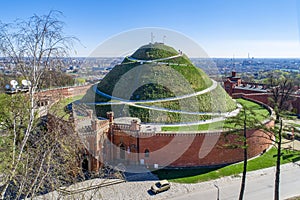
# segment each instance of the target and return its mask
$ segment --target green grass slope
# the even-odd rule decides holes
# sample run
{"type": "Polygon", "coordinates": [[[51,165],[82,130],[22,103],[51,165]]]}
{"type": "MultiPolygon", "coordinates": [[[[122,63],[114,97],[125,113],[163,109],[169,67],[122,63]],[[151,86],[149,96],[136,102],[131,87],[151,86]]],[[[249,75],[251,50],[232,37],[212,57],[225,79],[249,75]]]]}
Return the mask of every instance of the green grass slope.
{"type": "MultiPolygon", "coordinates": [[[[98,85],[98,89],[103,92],[110,95],[113,93],[116,85],[121,79],[128,78],[128,87],[132,87],[131,84],[139,80],[143,80],[144,82],[155,83],[160,85],[164,85],[164,81],[167,80],[171,82],[174,81],[172,89],[172,92],[177,94],[187,94],[188,92],[187,88],[182,88],[182,85],[189,83],[192,90],[199,91],[211,86],[212,83],[208,76],[200,69],[194,66],[188,58],[184,54],[182,56],[151,64],[146,64],[145,68],[138,62],[129,60],[127,57],[121,64],[114,67],[111,72],[107,74],[104,78],[98,85]],[[141,69],[132,70],[140,65],[141,69]],[[127,74],[131,71],[134,74],[127,74]]],[[[178,55],[177,51],[171,47],[158,43],[143,46],[136,51],[131,57],[142,60],[150,60],[168,57],[178,55]]],[[[169,92],[167,92],[163,95],[161,95],[161,90],[153,90],[150,84],[149,91],[154,94],[151,99],[170,97],[174,96],[169,92]]],[[[142,95],[138,95],[143,99],[142,95]]]]}
{"type": "MultiPolygon", "coordinates": [[[[173,48],[161,43],[155,43],[142,46],[129,57],[126,57],[120,65],[116,65],[101,81],[97,86],[97,89],[109,95],[128,100],[150,100],[161,99],[190,94],[200,91],[212,86],[212,80],[199,68],[195,67],[186,55],[180,53],[173,48]],[[164,60],[153,62],[140,62],[136,60],[154,60],[163,58],[164,60]]],[[[203,112],[230,111],[235,109],[236,105],[232,100],[219,85],[215,90],[199,96],[188,98],[178,101],[178,100],[159,103],[148,104],[148,106],[162,107],[167,109],[180,110],[195,112],[203,112]]],[[[129,116],[138,117],[145,122],[167,122],[169,123],[182,121],[182,116],[189,121],[196,121],[200,119],[208,119],[211,117],[205,116],[198,116],[190,117],[191,115],[181,115],[177,113],[168,113],[161,111],[155,111],[142,108],[137,108],[132,106],[128,107],[124,105],[112,106],[107,105],[105,106],[96,106],[96,111],[98,116],[105,117],[107,111],[117,111],[116,116],[129,116]]],[[[83,98],[82,102],[107,102],[112,99],[95,94],[92,87],[83,98]]]]}

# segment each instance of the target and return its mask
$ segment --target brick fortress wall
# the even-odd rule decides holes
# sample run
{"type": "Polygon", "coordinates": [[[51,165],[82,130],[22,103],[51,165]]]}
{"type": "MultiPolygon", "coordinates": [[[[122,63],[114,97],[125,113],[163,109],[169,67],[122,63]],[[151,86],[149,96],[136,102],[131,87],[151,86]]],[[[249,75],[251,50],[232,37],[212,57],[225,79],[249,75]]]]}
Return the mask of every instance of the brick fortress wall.
{"type": "MultiPolygon", "coordinates": [[[[134,133],[126,131],[115,131],[112,143],[116,146],[114,154],[114,161],[122,163],[123,162],[134,164],[135,163],[143,163],[148,166],[153,167],[155,163],[159,166],[178,167],[189,167],[210,166],[223,165],[238,162],[243,160],[243,150],[240,148],[232,148],[233,144],[237,144],[238,136],[236,135],[227,135],[227,133],[221,131],[201,133],[191,133],[187,132],[177,133],[139,133],[138,138],[134,136],[134,133]],[[136,154],[132,148],[138,145],[139,149],[139,154],[136,154]],[[121,158],[122,151],[119,147],[122,146],[125,151],[125,158],[121,158]],[[149,154],[145,152],[149,150],[149,154]]],[[[248,154],[249,158],[256,156],[267,150],[271,144],[270,134],[260,130],[247,130],[248,154]]],[[[266,123],[266,127],[274,126],[274,121],[272,120],[266,123]]]]}
{"type": "Polygon", "coordinates": [[[37,93],[36,94],[38,98],[45,98],[47,97],[53,99],[66,98],[75,96],[80,95],[84,95],[86,92],[92,85],[83,85],[83,86],[65,87],[52,89],[44,90],[40,91],[37,93]]]}

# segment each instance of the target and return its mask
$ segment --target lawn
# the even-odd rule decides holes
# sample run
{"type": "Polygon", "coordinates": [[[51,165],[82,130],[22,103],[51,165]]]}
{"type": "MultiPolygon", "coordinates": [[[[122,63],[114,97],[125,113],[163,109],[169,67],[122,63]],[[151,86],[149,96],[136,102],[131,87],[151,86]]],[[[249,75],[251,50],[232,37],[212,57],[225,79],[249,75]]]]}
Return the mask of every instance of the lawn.
{"type": "Polygon", "coordinates": [[[268,110],[262,106],[258,104],[251,101],[250,101],[243,99],[237,99],[237,102],[241,104],[241,105],[246,107],[252,111],[257,119],[258,120],[262,121],[266,119],[266,118],[271,115],[270,114],[268,110]]]}
{"type": "MultiPolygon", "coordinates": [[[[161,179],[167,179],[173,182],[186,183],[194,183],[206,181],[215,179],[220,178],[226,176],[239,176],[242,171],[243,163],[238,163],[223,167],[213,168],[184,169],[163,169],[153,172],[161,179]]],[[[276,150],[277,149],[273,148],[261,156],[254,159],[248,161],[248,171],[252,171],[256,170],[270,167],[275,166],[276,162],[276,150]]],[[[283,155],[281,159],[281,164],[283,164],[291,162],[295,162],[300,160],[300,151],[289,151],[283,150],[283,155]]]]}
{"type": "MultiPolygon", "coordinates": [[[[177,130],[184,131],[195,131],[214,130],[220,130],[224,128],[225,127],[229,127],[231,126],[228,121],[225,120],[225,124],[224,121],[216,122],[211,123],[207,124],[196,125],[179,127],[162,127],[162,131],[179,131],[177,130]]],[[[269,111],[267,109],[260,105],[251,101],[250,101],[243,99],[237,99],[237,102],[246,107],[252,110],[253,114],[254,116],[255,114],[256,119],[262,121],[268,118],[270,115],[269,111]]]]}
{"type": "Polygon", "coordinates": [[[168,127],[162,127],[162,131],[197,131],[214,130],[218,130],[223,129],[224,123],[224,121],[221,121],[217,122],[210,123],[198,125],[185,126],[179,127],[180,126],[168,127]]]}
{"type": "Polygon", "coordinates": [[[65,111],[65,106],[66,106],[71,103],[82,98],[83,96],[84,95],[80,95],[76,96],[68,98],[63,99],[59,101],[50,108],[50,112],[54,114],[59,117],[63,117],[62,118],[67,120],[69,118],[69,114],[66,112],[65,111]]]}

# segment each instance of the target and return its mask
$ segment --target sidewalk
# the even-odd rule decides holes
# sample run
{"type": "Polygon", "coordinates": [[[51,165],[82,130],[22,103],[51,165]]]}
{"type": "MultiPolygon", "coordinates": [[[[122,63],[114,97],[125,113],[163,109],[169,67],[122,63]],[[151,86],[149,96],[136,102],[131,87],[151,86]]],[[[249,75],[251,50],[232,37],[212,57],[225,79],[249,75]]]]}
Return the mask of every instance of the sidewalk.
{"type": "MultiPolygon", "coordinates": [[[[201,199],[217,199],[217,190],[216,186],[218,186],[220,190],[220,199],[225,200],[238,199],[239,192],[240,188],[241,179],[241,175],[233,177],[232,176],[220,178],[220,179],[194,184],[195,187],[189,187],[190,190],[184,194],[175,195],[169,199],[177,200],[186,199],[192,200],[197,199],[201,196],[201,199]]],[[[246,200],[267,199],[273,199],[275,176],[275,167],[267,168],[255,171],[247,172],[246,187],[244,196],[246,200]]],[[[293,182],[295,180],[300,181],[297,177],[300,173],[300,162],[295,163],[289,163],[281,166],[281,172],[280,199],[285,199],[300,195],[300,191],[293,182]],[[289,173],[288,176],[285,174],[289,173]]]]}
{"type": "MultiPolygon", "coordinates": [[[[193,184],[189,184],[171,183],[171,187],[168,191],[154,195],[149,190],[152,184],[157,181],[131,181],[96,189],[83,193],[70,196],[65,196],[60,199],[95,199],[112,200],[116,199],[118,200],[129,199],[136,200],[170,199],[178,200],[181,199],[188,199],[192,200],[192,194],[197,198],[194,199],[199,199],[199,194],[204,199],[216,199],[217,190],[214,184],[218,186],[220,190],[221,199],[237,199],[236,197],[239,191],[241,176],[228,176],[230,177],[225,177],[215,180],[193,184]],[[235,189],[225,189],[230,186],[235,189]],[[230,196],[229,198],[225,198],[226,194],[230,196]]],[[[275,173],[275,167],[270,168],[268,168],[250,172],[247,173],[247,179],[245,199],[253,199],[247,194],[247,190],[253,194],[253,191],[248,190],[254,190],[254,194],[261,195],[261,192],[269,196],[262,199],[272,199],[275,173]],[[257,190],[249,184],[249,182],[254,182],[257,186],[262,179],[266,179],[271,183],[264,184],[268,191],[266,194],[262,189],[261,191],[257,190]]],[[[289,163],[281,166],[281,170],[282,174],[291,171],[296,171],[300,173],[300,162],[295,163],[289,163]]],[[[300,194],[300,192],[297,187],[288,187],[293,191],[289,192],[281,190],[281,196],[283,200],[300,194]]],[[[34,199],[56,199],[60,196],[57,192],[53,192],[45,195],[34,199]]],[[[94,179],[91,181],[97,182],[102,180],[94,179]]],[[[92,184],[88,180],[86,184],[92,184]]],[[[296,176],[296,174],[292,174],[292,176],[296,176]]],[[[81,184],[84,185],[85,181],[81,184]]]]}

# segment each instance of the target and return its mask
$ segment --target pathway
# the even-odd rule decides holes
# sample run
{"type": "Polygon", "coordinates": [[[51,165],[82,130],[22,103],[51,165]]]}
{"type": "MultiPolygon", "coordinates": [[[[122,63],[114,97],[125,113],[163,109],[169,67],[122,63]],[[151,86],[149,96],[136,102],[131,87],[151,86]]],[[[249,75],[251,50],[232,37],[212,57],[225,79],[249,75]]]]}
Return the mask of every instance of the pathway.
{"type": "Polygon", "coordinates": [[[171,59],[181,57],[184,55],[182,54],[177,54],[177,55],[164,58],[162,58],[151,60],[143,60],[134,58],[130,56],[128,57],[127,58],[132,61],[143,63],[155,63],[157,62],[171,59]]]}
{"type": "MultiPolygon", "coordinates": [[[[214,185],[218,186],[220,190],[220,199],[225,200],[238,199],[241,177],[239,176],[230,176],[210,181],[193,184],[189,184],[171,183],[171,187],[170,190],[155,195],[149,191],[151,186],[156,181],[131,181],[127,182],[100,188],[71,196],[65,196],[60,199],[91,199],[116,200],[125,199],[138,200],[142,199],[147,200],[183,200],[187,199],[191,200],[206,199],[217,199],[217,189],[214,185]]],[[[269,200],[273,199],[274,187],[274,178],[275,168],[272,167],[247,173],[247,179],[245,195],[245,200],[253,200],[262,199],[269,200]]],[[[295,196],[300,195],[300,191],[296,185],[300,185],[300,169],[299,164],[290,163],[281,166],[281,170],[280,199],[284,199],[295,196]]],[[[39,197],[33,199],[59,199],[59,194],[55,191],[39,197]]],[[[91,185],[91,181],[95,184],[102,181],[101,179],[95,179],[83,182],[82,185],[91,185]]]]}
{"type": "Polygon", "coordinates": [[[149,100],[139,100],[141,101],[128,100],[117,97],[112,96],[105,93],[99,90],[98,89],[96,84],[95,86],[94,84],[93,89],[95,93],[107,98],[114,100],[118,100],[118,102],[95,102],[95,104],[109,103],[111,105],[123,104],[130,103],[136,104],[137,103],[158,103],[170,101],[179,100],[192,97],[201,95],[209,92],[213,90],[218,86],[217,82],[211,79],[212,83],[213,84],[209,87],[203,90],[190,94],[188,94],[180,96],[173,97],[161,99],[149,100]]]}

